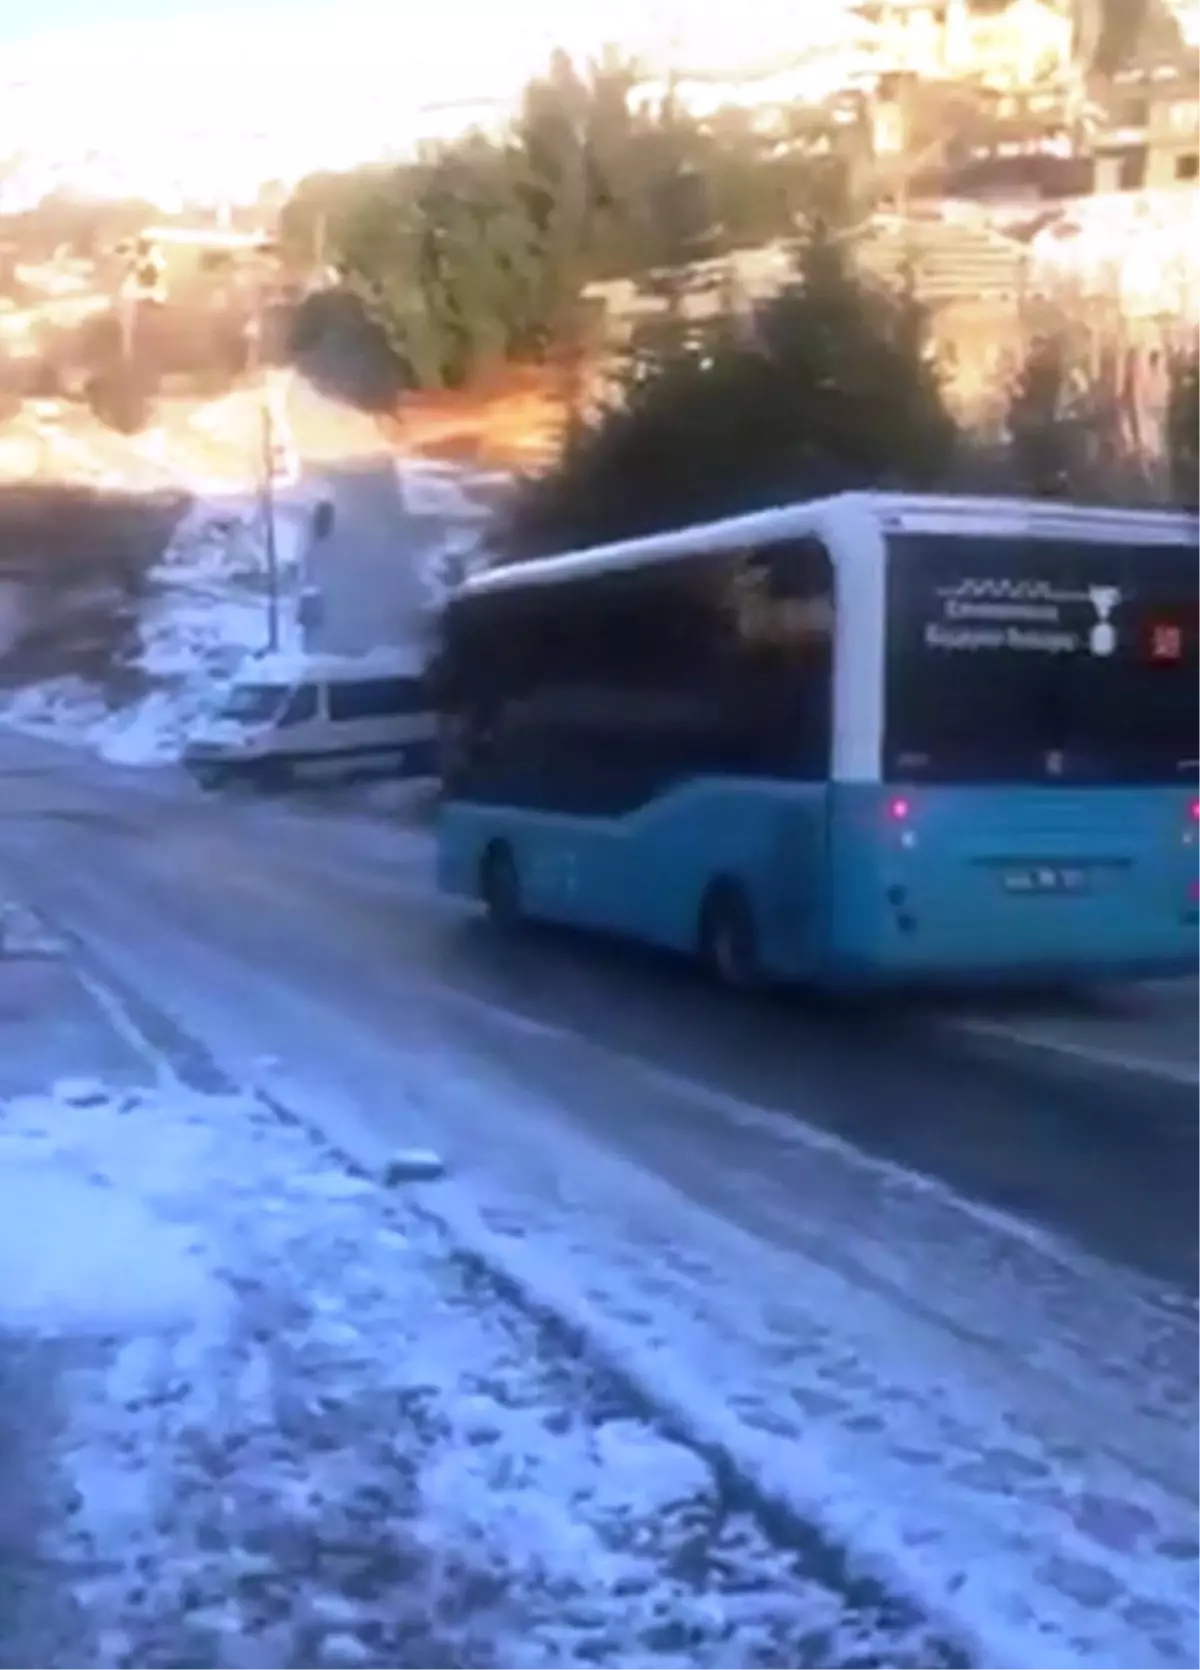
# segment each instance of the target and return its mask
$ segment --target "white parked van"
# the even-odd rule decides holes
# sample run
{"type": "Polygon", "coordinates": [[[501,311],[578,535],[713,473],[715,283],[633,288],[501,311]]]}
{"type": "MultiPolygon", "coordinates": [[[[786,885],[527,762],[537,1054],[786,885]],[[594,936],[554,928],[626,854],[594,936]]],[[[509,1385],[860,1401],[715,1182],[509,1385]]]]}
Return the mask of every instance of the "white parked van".
{"type": "Polygon", "coordinates": [[[191,735],[182,762],[201,786],[214,788],[236,779],[279,788],[296,781],[370,774],[425,776],[437,770],[437,716],[432,710],[424,666],[417,652],[381,651],[364,657],[302,656],[262,656],[245,663],[218,712],[191,735]]]}

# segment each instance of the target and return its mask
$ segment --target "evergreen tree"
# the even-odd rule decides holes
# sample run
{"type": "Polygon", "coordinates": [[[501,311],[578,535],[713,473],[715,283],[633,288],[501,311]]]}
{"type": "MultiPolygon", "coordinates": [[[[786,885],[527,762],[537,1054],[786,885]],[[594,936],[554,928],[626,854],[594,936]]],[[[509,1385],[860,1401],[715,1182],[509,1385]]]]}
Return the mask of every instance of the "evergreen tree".
{"type": "Polygon", "coordinates": [[[687,337],[672,332],[636,353],[618,396],[575,433],[556,470],[526,483],[512,507],[506,545],[511,555],[525,556],[650,533],[783,501],[859,486],[929,486],[952,469],[958,437],[927,347],[924,317],[910,296],[867,284],[855,273],[847,247],[817,222],[802,244],[794,280],[749,323],[727,314],[687,337]]]}
{"type": "Polygon", "coordinates": [[[319,258],[337,265],[346,291],[385,340],[407,380],[421,386],[459,386],[495,358],[541,360],[557,352],[577,360],[587,325],[582,293],[594,278],[671,273],[734,242],[752,242],[790,230],[791,210],[781,168],[764,166],[762,143],[742,119],[704,126],[676,108],[671,92],[659,108],[631,109],[634,67],[610,53],[580,71],[563,52],[554,54],[544,75],[530,82],[509,138],[501,144],[476,135],[433,149],[412,166],[311,178],[300,185],[282,216],[282,241],[294,265],[310,269],[319,258]]]}
{"type": "Polygon", "coordinates": [[[1171,363],[1171,379],[1167,421],[1169,462],[1172,490],[1177,503],[1194,511],[1200,503],[1200,352],[1194,347],[1189,351],[1177,354],[1171,363]]]}

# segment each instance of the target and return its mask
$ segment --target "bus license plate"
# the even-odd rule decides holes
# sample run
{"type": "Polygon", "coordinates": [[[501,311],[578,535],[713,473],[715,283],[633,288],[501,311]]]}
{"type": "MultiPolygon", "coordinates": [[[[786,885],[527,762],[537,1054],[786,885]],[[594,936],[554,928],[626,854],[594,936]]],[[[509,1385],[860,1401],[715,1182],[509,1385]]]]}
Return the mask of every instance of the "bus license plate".
{"type": "Polygon", "coordinates": [[[1085,869],[1078,867],[1035,865],[1006,870],[1003,874],[1003,885],[1006,892],[1017,894],[1080,894],[1088,889],[1088,876],[1085,869]]]}

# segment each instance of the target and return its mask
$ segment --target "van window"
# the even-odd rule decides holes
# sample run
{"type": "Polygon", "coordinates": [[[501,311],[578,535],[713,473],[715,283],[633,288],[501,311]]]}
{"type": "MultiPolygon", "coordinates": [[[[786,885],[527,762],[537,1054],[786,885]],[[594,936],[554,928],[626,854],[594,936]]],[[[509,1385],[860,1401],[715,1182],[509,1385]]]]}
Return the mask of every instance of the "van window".
{"type": "Polygon", "coordinates": [[[328,687],[330,721],[341,722],[423,713],[429,709],[429,698],[422,679],[415,677],[396,677],[330,683],[328,687]]]}
{"type": "Polygon", "coordinates": [[[292,726],[312,721],[317,718],[319,709],[318,687],[312,683],[300,685],[294,689],[283,712],[277,723],[282,726],[292,726]]]}
{"type": "Polygon", "coordinates": [[[251,724],[272,722],[283,706],[288,693],[287,687],[279,684],[243,683],[234,686],[227,696],[221,710],[221,716],[251,724]]]}

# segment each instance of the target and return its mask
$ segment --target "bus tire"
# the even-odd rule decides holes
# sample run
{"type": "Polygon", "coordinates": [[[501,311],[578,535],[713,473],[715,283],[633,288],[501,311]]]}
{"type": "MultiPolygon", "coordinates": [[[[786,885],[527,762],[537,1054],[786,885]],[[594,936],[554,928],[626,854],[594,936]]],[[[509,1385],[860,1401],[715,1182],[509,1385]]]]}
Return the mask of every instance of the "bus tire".
{"type": "Polygon", "coordinates": [[[705,897],[700,919],[699,945],[701,961],[712,978],[727,989],[750,992],[762,985],[757,930],[752,906],[744,888],[735,881],[725,879],[712,883],[705,897]]]}
{"type": "Polygon", "coordinates": [[[520,880],[515,859],[507,841],[493,841],[487,847],[480,866],[480,895],[490,921],[499,928],[512,929],[521,922],[520,880]]]}

